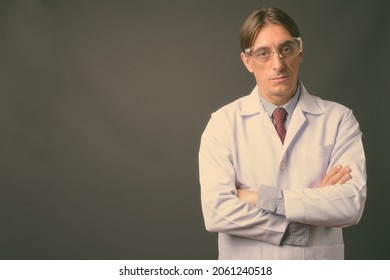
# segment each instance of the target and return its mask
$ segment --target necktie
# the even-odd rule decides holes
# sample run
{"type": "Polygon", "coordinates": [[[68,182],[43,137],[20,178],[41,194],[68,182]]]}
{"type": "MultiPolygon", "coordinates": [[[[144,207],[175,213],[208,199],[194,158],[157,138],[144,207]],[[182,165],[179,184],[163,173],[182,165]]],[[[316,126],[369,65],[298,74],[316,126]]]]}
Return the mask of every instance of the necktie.
{"type": "Polygon", "coordinates": [[[278,134],[282,143],[283,145],[284,143],[285,136],[286,134],[286,130],[284,125],[284,121],[287,113],[285,109],[281,107],[280,107],[276,109],[275,109],[272,115],[275,121],[275,127],[278,134]]]}

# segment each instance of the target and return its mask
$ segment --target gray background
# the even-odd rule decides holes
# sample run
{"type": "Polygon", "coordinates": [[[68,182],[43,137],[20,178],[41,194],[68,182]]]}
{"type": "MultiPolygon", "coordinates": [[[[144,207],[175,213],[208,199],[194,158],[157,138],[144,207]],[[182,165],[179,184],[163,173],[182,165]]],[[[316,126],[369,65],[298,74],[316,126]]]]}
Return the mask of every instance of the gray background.
{"type": "Polygon", "coordinates": [[[253,1],[199,0],[195,1],[55,0],[0,1],[0,259],[215,259],[217,255],[216,235],[205,232],[200,208],[197,158],[200,136],[212,112],[227,103],[250,92],[255,82],[241,63],[239,56],[238,29],[252,10],[260,6],[278,6],[290,14],[300,26],[305,47],[305,58],[301,68],[300,78],[312,94],[342,103],[353,109],[363,131],[368,165],[368,199],[361,223],[345,230],[346,254],[347,259],[390,259],[388,204],[390,189],[388,184],[389,134],[388,98],[389,90],[389,48],[390,20],[387,0],[347,1],[253,1]]]}

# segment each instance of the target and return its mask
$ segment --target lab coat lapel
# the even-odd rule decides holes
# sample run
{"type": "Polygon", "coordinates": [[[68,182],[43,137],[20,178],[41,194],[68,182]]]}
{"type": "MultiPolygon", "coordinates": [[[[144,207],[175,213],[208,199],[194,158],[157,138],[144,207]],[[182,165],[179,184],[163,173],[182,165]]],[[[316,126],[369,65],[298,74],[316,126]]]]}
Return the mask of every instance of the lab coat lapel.
{"type": "Polygon", "coordinates": [[[285,148],[287,149],[288,145],[292,142],[297,135],[299,135],[302,129],[305,129],[307,121],[306,114],[323,114],[324,112],[318,105],[312,97],[305,88],[301,82],[301,91],[299,100],[291,119],[286,135],[285,142],[285,148]]]}
{"type": "Polygon", "coordinates": [[[296,106],[286,133],[286,135],[284,145],[287,149],[288,146],[293,140],[296,135],[298,135],[299,131],[304,128],[305,122],[306,124],[306,119],[305,115],[300,106],[296,106]]]}
{"type": "Polygon", "coordinates": [[[299,100],[297,105],[292,116],[287,132],[285,140],[284,145],[279,141],[276,140],[279,137],[272,122],[267,114],[260,101],[258,95],[258,90],[257,85],[250,94],[250,98],[242,105],[241,110],[241,115],[244,116],[259,114],[260,119],[260,123],[268,130],[270,130],[270,136],[275,138],[275,143],[280,143],[280,147],[286,150],[296,136],[300,134],[300,131],[306,127],[306,114],[323,114],[323,111],[314,100],[301,83],[301,91],[299,100]]]}
{"type": "MultiPolygon", "coordinates": [[[[272,122],[264,108],[261,104],[261,102],[258,95],[258,87],[256,86],[251,93],[249,97],[246,101],[241,108],[241,114],[243,117],[257,114],[259,115],[260,125],[262,125],[268,130],[270,130],[268,135],[272,135],[276,139],[280,139],[277,137],[279,137],[272,122]]],[[[282,146],[281,141],[280,144],[282,146]]]]}

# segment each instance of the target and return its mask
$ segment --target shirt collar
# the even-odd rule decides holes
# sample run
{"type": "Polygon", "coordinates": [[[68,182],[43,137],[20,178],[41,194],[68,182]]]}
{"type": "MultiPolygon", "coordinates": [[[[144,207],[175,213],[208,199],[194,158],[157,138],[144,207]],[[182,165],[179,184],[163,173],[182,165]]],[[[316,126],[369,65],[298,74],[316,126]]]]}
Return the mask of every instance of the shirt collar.
{"type": "Polygon", "coordinates": [[[288,103],[282,106],[278,106],[272,103],[267,100],[258,92],[258,95],[262,105],[269,116],[271,119],[271,117],[273,113],[276,108],[281,107],[285,108],[289,116],[290,115],[291,116],[298,102],[301,90],[300,82],[299,84],[298,82],[297,90],[293,97],[290,99],[288,103]]]}
{"type": "MultiPolygon", "coordinates": [[[[247,116],[251,115],[265,112],[264,107],[260,101],[260,97],[259,91],[257,86],[255,86],[249,95],[243,98],[240,107],[240,114],[243,116],[247,116]]],[[[295,105],[299,106],[303,112],[311,114],[324,114],[324,112],[318,104],[315,98],[308,93],[303,84],[299,81],[298,95],[296,94],[299,103],[295,105]]]]}

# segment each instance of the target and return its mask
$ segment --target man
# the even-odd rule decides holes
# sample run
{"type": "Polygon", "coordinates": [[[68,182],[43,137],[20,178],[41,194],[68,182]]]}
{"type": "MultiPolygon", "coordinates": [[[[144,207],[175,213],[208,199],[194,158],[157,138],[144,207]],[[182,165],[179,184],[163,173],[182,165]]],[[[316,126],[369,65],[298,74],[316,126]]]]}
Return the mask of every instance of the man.
{"type": "Polygon", "coordinates": [[[218,232],[219,259],[344,259],[344,248],[342,228],[356,224],[361,218],[366,198],[366,175],[365,158],[359,125],[351,110],[337,103],[323,100],[309,94],[298,78],[299,67],[304,57],[303,43],[296,23],[284,12],[276,8],[255,10],[247,19],[241,28],[240,39],[242,49],[241,58],[245,66],[254,76],[257,85],[250,95],[243,97],[214,112],[202,136],[199,157],[202,209],[207,231],[218,232]]]}

